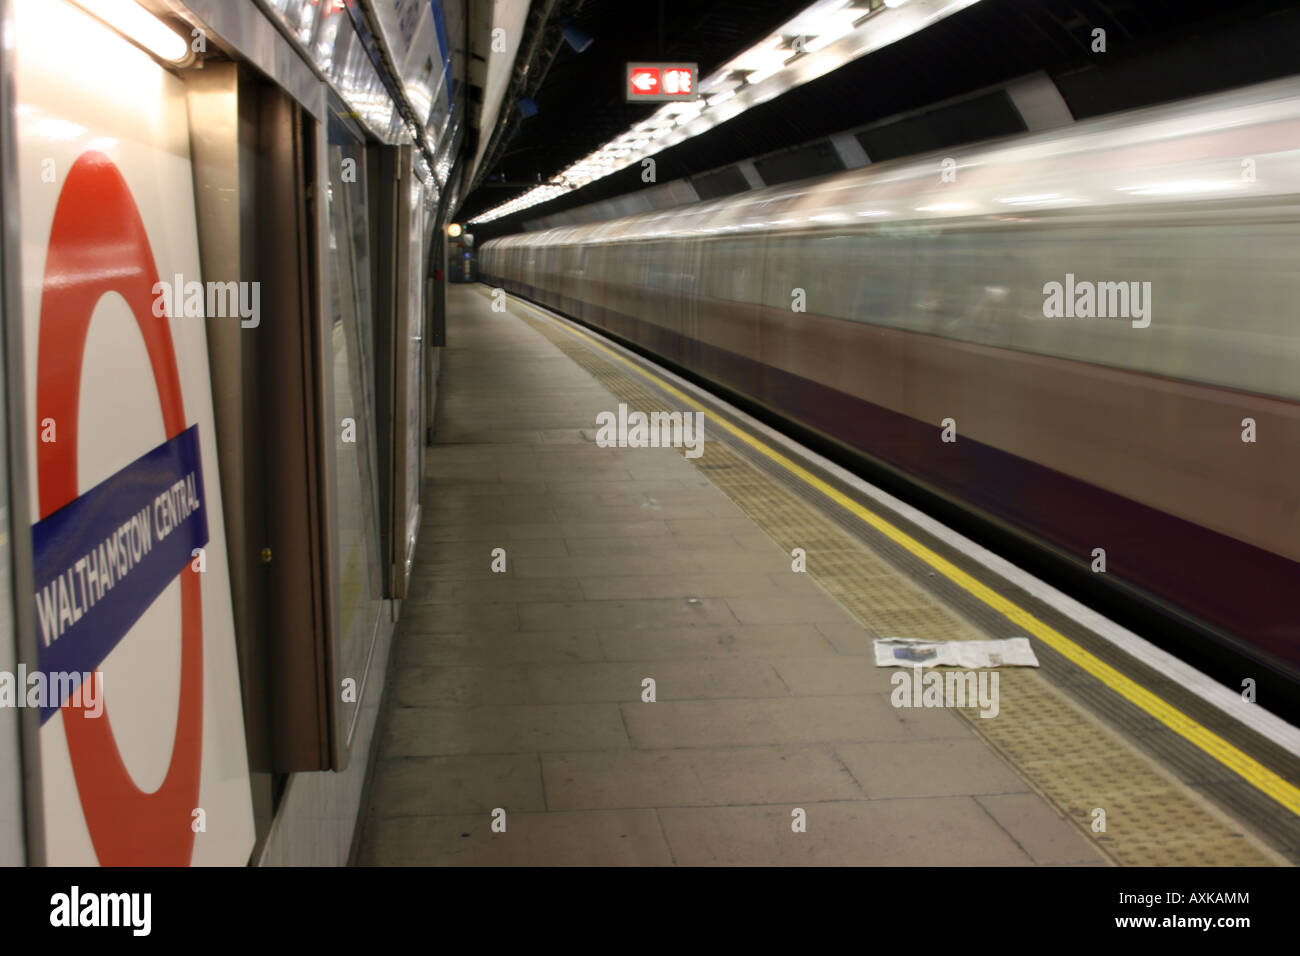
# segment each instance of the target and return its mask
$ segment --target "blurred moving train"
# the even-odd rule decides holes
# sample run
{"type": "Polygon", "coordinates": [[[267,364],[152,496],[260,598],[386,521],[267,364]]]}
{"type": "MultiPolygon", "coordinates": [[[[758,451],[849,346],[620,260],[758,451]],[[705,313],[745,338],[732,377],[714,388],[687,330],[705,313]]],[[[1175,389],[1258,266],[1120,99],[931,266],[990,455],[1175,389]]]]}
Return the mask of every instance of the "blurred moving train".
{"type": "Polygon", "coordinates": [[[1300,331],[1295,308],[1300,282],[1300,81],[1291,79],[1001,140],[614,221],[507,236],[480,248],[481,280],[535,300],[622,339],[788,423],[819,436],[1021,541],[1159,609],[1160,619],[1184,622],[1292,681],[1300,671],[1300,508],[1300,331]]]}

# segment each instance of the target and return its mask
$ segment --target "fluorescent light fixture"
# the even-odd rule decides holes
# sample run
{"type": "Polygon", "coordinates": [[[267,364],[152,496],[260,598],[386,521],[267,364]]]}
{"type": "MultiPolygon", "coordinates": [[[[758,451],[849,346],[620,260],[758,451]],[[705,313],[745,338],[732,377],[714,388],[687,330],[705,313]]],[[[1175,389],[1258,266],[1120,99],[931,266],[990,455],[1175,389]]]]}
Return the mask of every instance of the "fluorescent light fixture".
{"type": "Polygon", "coordinates": [[[728,63],[723,69],[728,72],[735,71],[750,71],[768,68],[781,64],[795,55],[795,51],[784,48],[785,38],[779,33],[755,45],[728,63]]]}
{"type": "Polygon", "coordinates": [[[186,40],[133,0],[75,0],[79,6],[134,42],[150,51],[159,58],[173,62],[184,61],[190,54],[190,48],[186,40]]]}
{"type": "Polygon", "coordinates": [[[679,110],[680,114],[676,121],[676,125],[681,126],[697,118],[706,107],[706,101],[697,100],[691,103],[680,105],[690,108],[679,110]]]}
{"type": "Polygon", "coordinates": [[[735,89],[743,85],[743,78],[735,75],[734,71],[720,70],[709,77],[700,81],[698,87],[702,94],[711,94],[730,89],[735,89]]]}
{"type": "Polygon", "coordinates": [[[690,113],[697,112],[704,107],[704,103],[699,99],[692,101],[683,101],[671,102],[657,112],[655,117],[662,117],[666,118],[681,113],[690,113]]]}
{"type": "MultiPolygon", "coordinates": [[[[781,27],[782,31],[785,35],[798,36],[815,36],[824,31],[828,22],[848,6],[850,0],[819,0],[803,10],[781,27]]],[[[856,13],[857,18],[866,15],[867,11],[861,10],[856,13]]]]}
{"type": "Polygon", "coordinates": [[[768,69],[751,72],[746,78],[746,83],[750,85],[756,85],[760,83],[781,71],[783,64],[768,69]]]}
{"type": "Polygon", "coordinates": [[[852,9],[838,12],[827,18],[826,22],[816,31],[817,35],[812,39],[804,43],[803,48],[806,53],[814,53],[853,32],[854,28],[854,22],[866,15],[864,11],[856,9],[852,9]]]}

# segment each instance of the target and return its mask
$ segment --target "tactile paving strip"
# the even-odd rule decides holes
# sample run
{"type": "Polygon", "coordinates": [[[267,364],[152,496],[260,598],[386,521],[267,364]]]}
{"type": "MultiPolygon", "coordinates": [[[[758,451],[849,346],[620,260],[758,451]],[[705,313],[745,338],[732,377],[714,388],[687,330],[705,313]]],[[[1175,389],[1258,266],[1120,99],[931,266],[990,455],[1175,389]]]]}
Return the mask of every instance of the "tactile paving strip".
{"type": "MultiPolygon", "coordinates": [[[[1000,671],[1000,709],[998,719],[980,719],[977,708],[957,708],[963,719],[1037,791],[1117,864],[1136,866],[1251,866],[1287,864],[1287,860],[1050,684],[1037,671],[1011,668],[1000,671]],[[1094,830],[1097,809],[1104,811],[1105,830],[1094,830]]],[[[862,624],[869,637],[916,636],[947,640],[997,637],[921,587],[864,539],[847,533],[817,507],[720,438],[723,433],[714,428],[701,456],[690,461],[787,552],[798,546],[807,552],[809,575],[862,624]]],[[[682,410],[664,396],[576,338],[522,311],[514,312],[632,408],[645,412],[682,410]]]]}

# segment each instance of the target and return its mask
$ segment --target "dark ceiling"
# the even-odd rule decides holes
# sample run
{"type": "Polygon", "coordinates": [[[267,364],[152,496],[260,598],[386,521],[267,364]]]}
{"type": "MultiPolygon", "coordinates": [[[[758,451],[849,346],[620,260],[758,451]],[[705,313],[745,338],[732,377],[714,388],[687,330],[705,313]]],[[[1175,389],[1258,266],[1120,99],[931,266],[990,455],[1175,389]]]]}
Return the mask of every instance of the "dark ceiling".
{"type": "MultiPolygon", "coordinates": [[[[657,155],[658,182],[666,182],[915,109],[1044,69],[1056,82],[1076,118],[1165,101],[1300,72],[1300,1],[1252,0],[984,0],[914,36],[861,59],[657,155]],[[1107,53],[1093,53],[1089,45],[1094,27],[1107,29],[1107,53]]],[[[458,214],[465,221],[527,190],[527,184],[550,177],[653,112],[656,106],[622,102],[623,63],[634,59],[698,61],[702,76],[767,34],[808,4],[807,0],[586,0],[571,22],[596,40],[582,55],[563,45],[534,97],[540,112],[516,123],[497,160],[458,214]]],[[[550,202],[475,229],[480,238],[519,229],[520,221],[617,195],[643,186],[634,166],[550,202]]]]}
{"type": "MultiPolygon", "coordinates": [[[[548,68],[540,90],[532,96],[540,111],[528,119],[509,112],[515,104],[503,101],[501,113],[514,127],[501,155],[484,176],[519,184],[547,178],[651,114],[662,104],[625,103],[622,87],[625,63],[636,60],[697,62],[703,77],[808,6],[811,0],[572,0],[558,5],[548,30],[555,32],[567,22],[594,39],[581,55],[562,42],[548,68]]],[[[464,211],[474,213],[506,201],[523,190],[489,182],[468,198],[464,211]]],[[[525,37],[520,55],[532,38],[525,37]]]]}

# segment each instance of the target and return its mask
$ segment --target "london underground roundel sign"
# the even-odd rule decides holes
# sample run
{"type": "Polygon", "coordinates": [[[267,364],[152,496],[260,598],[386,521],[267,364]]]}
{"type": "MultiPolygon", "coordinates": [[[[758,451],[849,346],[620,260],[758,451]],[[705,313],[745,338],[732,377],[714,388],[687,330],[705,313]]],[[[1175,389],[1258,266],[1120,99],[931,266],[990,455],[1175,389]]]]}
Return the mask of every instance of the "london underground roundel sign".
{"type": "Polygon", "coordinates": [[[40,521],[33,529],[41,671],[92,672],[167,584],[179,577],[181,596],[181,663],[179,704],[170,760],[161,786],[149,794],[136,787],[121,756],[110,722],[111,692],[100,717],[89,716],[84,704],[63,703],[61,710],[79,797],[97,857],[102,864],[173,865],[189,863],[195,841],[190,819],[199,797],[203,739],[203,623],[200,575],[190,569],[190,543],[207,537],[203,505],[159,540],[162,528],[151,524],[134,538],[121,534],[123,511],[157,500],[156,490],[175,486],[175,476],[197,457],[196,428],[188,428],[169,320],[153,316],[155,262],[141,217],[123,176],[107,155],[91,151],[78,156],[61,189],[50,232],[40,308],[36,395],[37,421],[54,420],[59,440],[35,444],[40,521]],[[118,292],[129,306],[147,351],[168,441],[85,494],[78,489],[78,409],[87,335],[95,305],[107,293],[118,292]],[[98,567],[91,585],[85,583],[86,556],[98,567]],[[64,569],[76,566],[83,574],[62,579],[64,569]]]}
{"type": "Polygon", "coordinates": [[[170,312],[160,277],[203,283],[187,84],[113,29],[67,0],[8,0],[13,46],[13,118],[21,236],[22,312],[4,319],[21,324],[27,502],[31,516],[31,591],[14,599],[34,602],[35,658],[19,662],[29,691],[23,705],[40,711],[34,746],[22,754],[36,789],[31,810],[40,820],[33,860],[48,865],[247,865],[256,838],[223,512],[207,317],[170,312]]]}

